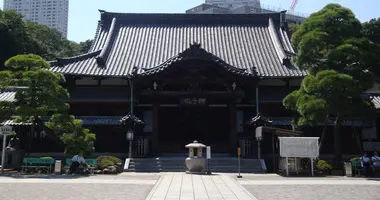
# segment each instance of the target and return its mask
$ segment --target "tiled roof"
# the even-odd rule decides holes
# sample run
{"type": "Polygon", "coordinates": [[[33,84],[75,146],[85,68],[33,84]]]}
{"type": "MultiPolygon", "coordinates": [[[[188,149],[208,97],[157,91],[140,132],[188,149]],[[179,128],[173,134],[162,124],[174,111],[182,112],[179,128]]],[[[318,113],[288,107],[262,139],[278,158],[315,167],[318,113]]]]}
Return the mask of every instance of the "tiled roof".
{"type": "Polygon", "coordinates": [[[376,109],[380,109],[380,96],[371,96],[371,99],[376,109]]]}
{"type": "Polygon", "coordinates": [[[206,16],[201,14],[136,14],[112,13],[101,11],[101,19],[99,23],[94,42],[89,53],[72,58],[60,59],[51,63],[53,71],[72,75],[95,76],[126,77],[132,74],[133,68],[137,67],[137,74],[146,74],[146,71],[155,72],[164,66],[180,60],[182,54],[190,49],[192,43],[200,44],[199,50],[207,53],[217,59],[218,63],[230,71],[244,75],[255,75],[269,77],[301,77],[307,75],[306,71],[300,70],[292,63],[284,65],[284,59],[289,58],[294,51],[291,46],[287,34],[281,27],[281,13],[251,14],[211,14],[206,16]]]}
{"type": "Polygon", "coordinates": [[[2,92],[0,90],[0,102],[14,102],[15,100],[15,95],[16,93],[12,91],[8,91],[2,92]]]}
{"type": "Polygon", "coordinates": [[[11,120],[7,120],[5,121],[0,123],[1,126],[7,125],[10,126],[18,126],[27,125],[31,125],[31,123],[17,122],[14,120],[13,120],[9,119],[11,120]]]}

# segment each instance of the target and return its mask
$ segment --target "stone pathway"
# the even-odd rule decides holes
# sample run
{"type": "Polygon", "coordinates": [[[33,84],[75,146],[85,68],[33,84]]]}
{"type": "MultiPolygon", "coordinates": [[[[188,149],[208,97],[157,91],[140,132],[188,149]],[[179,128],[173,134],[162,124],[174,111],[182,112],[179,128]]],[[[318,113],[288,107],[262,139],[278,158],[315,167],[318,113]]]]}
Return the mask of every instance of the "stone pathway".
{"type": "Polygon", "coordinates": [[[228,176],[229,175],[223,174],[217,175],[217,174],[209,176],[207,175],[194,175],[183,173],[163,173],[163,175],[153,189],[146,199],[147,200],[214,200],[256,200],[256,198],[247,191],[233,179],[228,176]]]}
{"type": "Polygon", "coordinates": [[[193,175],[183,173],[125,173],[118,175],[98,175],[86,177],[76,176],[51,176],[47,175],[37,176],[28,176],[18,175],[5,177],[0,175],[0,199],[15,200],[29,200],[33,199],[46,200],[59,200],[63,199],[68,200],[105,200],[121,200],[201,200],[207,200],[211,199],[220,200],[303,200],[352,200],[361,199],[380,200],[380,179],[368,180],[364,178],[351,178],[339,177],[317,178],[289,178],[268,174],[243,174],[243,179],[237,179],[235,174],[193,175]]]}

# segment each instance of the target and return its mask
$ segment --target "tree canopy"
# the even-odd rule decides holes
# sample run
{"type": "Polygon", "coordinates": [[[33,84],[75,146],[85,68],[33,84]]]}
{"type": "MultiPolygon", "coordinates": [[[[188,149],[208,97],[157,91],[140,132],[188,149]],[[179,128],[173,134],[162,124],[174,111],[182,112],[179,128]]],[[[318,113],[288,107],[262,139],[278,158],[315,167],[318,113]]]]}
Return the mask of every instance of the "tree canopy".
{"type": "Polygon", "coordinates": [[[319,11],[313,14],[305,20],[292,36],[292,41],[298,52],[295,61],[300,68],[307,69],[310,73],[315,75],[318,71],[331,69],[340,73],[344,73],[353,76],[355,80],[358,80],[364,91],[372,86],[373,75],[379,75],[380,71],[378,66],[380,66],[380,60],[378,56],[380,52],[379,46],[371,42],[363,33],[363,27],[361,23],[350,9],[342,7],[338,4],[329,4],[319,11]]]}
{"type": "Polygon", "coordinates": [[[0,10],[0,31],[1,35],[0,40],[0,69],[2,69],[5,61],[10,58],[19,54],[35,54],[40,56],[46,60],[53,60],[59,57],[69,57],[81,54],[87,52],[89,47],[91,44],[91,39],[80,44],[67,40],[60,32],[53,28],[33,22],[23,20],[23,16],[11,10],[4,11],[0,10]]]}
{"type": "Polygon", "coordinates": [[[362,32],[364,36],[365,36],[370,40],[375,43],[380,45],[380,18],[376,18],[378,19],[372,19],[369,21],[364,23],[363,26],[362,32]]]}
{"type": "Polygon", "coordinates": [[[298,125],[317,125],[323,123],[326,119],[326,117],[335,116],[341,120],[345,117],[350,117],[371,118],[371,114],[375,112],[371,102],[362,98],[361,93],[356,87],[356,81],[350,76],[346,74],[342,74],[332,70],[326,70],[317,73],[316,75],[307,76],[302,82],[300,89],[292,92],[284,99],[283,104],[287,109],[298,112],[300,116],[297,122],[298,125]]]}
{"type": "Polygon", "coordinates": [[[365,120],[372,119],[375,110],[372,103],[368,100],[362,97],[361,94],[373,86],[374,77],[380,76],[380,49],[379,45],[375,43],[371,36],[374,31],[366,31],[372,29],[374,22],[371,26],[364,24],[365,29],[358,19],[357,19],[352,11],[337,4],[329,4],[321,10],[313,14],[308,18],[297,28],[292,36],[292,41],[298,52],[295,61],[300,68],[308,70],[310,75],[303,79],[300,89],[289,94],[283,101],[284,106],[295,113],[295,125],[301,126],[308,125],[325,125],[325,131],[329,120],[334,117],[334,138],[335,160],[338,167],[340,165],[341,157],[341,127],[345,118],[350,117],[365,120]]]}
{"type": "MultiPolygon", "coordinates": [[[[89,130],[81,128],[81,121],[76,119],[72,116],[67,115],[68,111],[69,105],[64,101],[70,98],[66,89],[62,87],[61,83],[65,81],[63,75],[50,71],[50,65],[41,57],[30,53],[25,55],[19,55],[12,57],[6,61],[5,65],[9,71],[0,71],[0,83],[1,88],[6,88],[14,85],[23,88],[16,90],[15,101],[15,105],[8,102],[1,102],[0,106],[3,108],[1,112],[7,117],[14,116],[18,116],[17,120],[21,122],[27,122],[31,123],[31,128],[30,132],[35,132],[36,125],[43,130],[47,137],[54,141],[59,145],[64,144],[68,152],[74,147],[83,136],[87,139],[81,142],[87,143],[94,141],[95,137],[89,130]],[[53,116],[51,119],[51,129],[42,121],[41,116],[53,116]],[[55,125],[59,119],[67,119],[61,123],[66,123],[66,127],[55,125]],[[60,117],[65,114],[67,118],[60,117]],[[71,133],[67,128],[71,128],[71,133]]],[[[26,145],[26,150],[29,152],[34,138],[30,138],[26,145]]],[[[80,143],[82,148],[83,143],[80,143]]]]}
{"type": "Polygon", "coordinates": [[[82,121],[75,119],[75,116],[57,114],[52,116],[52,117],[46,124],[47,127],[54,131],[57,136],[64,142],[65,146],[65,154],[69,155],[73,155],[77,154],[80,150],[84,150],[85,152],[90,153],[94,150],[93,145],[96,138],[95,134],[91,133],[89,129],[82,128],[82,121]]]}

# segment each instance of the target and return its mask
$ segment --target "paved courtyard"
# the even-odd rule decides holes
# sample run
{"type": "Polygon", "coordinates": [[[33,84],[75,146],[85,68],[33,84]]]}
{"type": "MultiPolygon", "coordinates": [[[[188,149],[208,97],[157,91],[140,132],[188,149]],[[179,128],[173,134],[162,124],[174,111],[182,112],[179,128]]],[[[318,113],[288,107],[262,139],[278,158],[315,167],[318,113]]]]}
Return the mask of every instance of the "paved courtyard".
{"type": "Polygon", "coordinates": [[[0,177],[0,199],[15,200],[32,200],[36,199],[43,200],[91,200],[103,199],[111,200],[115,199],[136,200],[172,200],[176,199],[183,200],[207,200],[211,199],[224,200],[302,200],[306,199],[311,200],[350,200],[363,199],[380,200],[380,180],[372,180],[340,177],[320,178],[286,178],[276,175],[261,175],[243,174],[243,179],[237,179],[235,174],[216,174],[211,176],[201,175],[191,175],[183,173],[126,173],[116,176],[111,176],[103,175],[86,177],[70,176],[56,176],[28,177],[17,176],[13,177],[0,177]]]}
{"type": "Polygon", "coordinates": [[[116,176],[103,176],[77,177],[68,176],[56,177],[44,177],[34,178],[16,177],[12,178],[4,177],[0,177],[0,199],[15,200],[87,200],[144,200],[156,183],[160,176],[150,175],[120,175],[116,176]]]}
{"type": "Polygon", "coordinates": [[[275,200],[279,199],[284,200],[306,200],[304,199],[313,200],[354,200],[363,199],[380,200],[380,180],[370,180],[358,178],[335,177],[317,178],[286,178],[275,175],[245,175],[243,178],[238,180],[239,183],[259,200],[275,200]]]}

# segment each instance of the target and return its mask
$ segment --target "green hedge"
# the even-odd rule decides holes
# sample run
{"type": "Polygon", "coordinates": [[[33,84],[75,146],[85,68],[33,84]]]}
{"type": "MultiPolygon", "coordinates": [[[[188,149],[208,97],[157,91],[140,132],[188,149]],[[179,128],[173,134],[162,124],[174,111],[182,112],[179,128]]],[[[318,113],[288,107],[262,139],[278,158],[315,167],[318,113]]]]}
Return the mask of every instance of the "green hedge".
{"type": "Polygon", "coordinates": [[[101,156],[97,158],[97,168],[101,170],[102,170],[110,166],[113,166],[119,164],[117,163],[122,163],[122,162],[119,158],[112,156],[101,156]]]}

